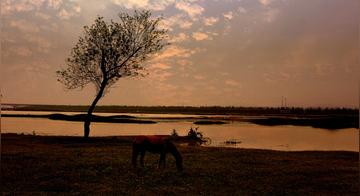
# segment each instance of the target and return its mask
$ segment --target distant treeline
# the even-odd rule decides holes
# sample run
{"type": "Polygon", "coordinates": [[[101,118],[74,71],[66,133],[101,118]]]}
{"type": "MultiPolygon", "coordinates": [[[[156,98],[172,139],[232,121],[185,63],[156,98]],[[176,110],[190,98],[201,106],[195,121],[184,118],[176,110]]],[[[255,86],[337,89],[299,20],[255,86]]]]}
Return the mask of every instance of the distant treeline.
{"type": "MultiPolygon", "coordinates": [[[[286,116],[291,115],[344,115],[359,116],[359,109],[341,108],[311,108],[289,107],[285,108],[275,107],[245,107],[223,106],[198,106],[200,107],[192,106],[112,106],[114,105],[102,106],[100,105],[95,108],[95,112],[116,113],[149,113],[156,114],[160,113],[175,114],[183,114],[220,115],[282,115],[286,116]]],[[[89,106],[82,105],[76,106],[78,105],[15,105],[7,104],[7,106],[12,106],[11,108],[7,108],[8,110],[29,111],[45,111],[68,112],[86,112],[89,106]]]]}

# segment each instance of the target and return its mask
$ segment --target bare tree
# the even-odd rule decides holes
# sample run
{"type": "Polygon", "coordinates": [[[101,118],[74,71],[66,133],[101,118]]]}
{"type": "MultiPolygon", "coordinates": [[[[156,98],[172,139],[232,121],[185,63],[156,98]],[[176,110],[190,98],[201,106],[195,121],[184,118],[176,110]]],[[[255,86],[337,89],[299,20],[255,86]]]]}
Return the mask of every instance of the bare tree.
{"type": "Polygon", "coordinates": [[[84,137],[87,138],[90,132],[90,125],[92,118],[92,114],[97,103],[105,94],[113,84],[123,77],[131,77],[144,75],[144,62],[150,58],[155,53],[159,51],[166,45],[167,31],[158,27],[161,18],[152,19],[150,11],[135,11],[133,15],[123,13],[119,14],[119,22],[112,21],[108,22],[104,21],[103,17],[98,17],[93,25],[84,27],[84,34],[78,41],[72,50],[70,56],[66,61],[66,67],[56,72],[58,77],[58,81],[62,83],[69,89],[81,88],[90,83],[94,84],[96,88],[96,96],[88,110],[87,115],[84,121],[84,137]]]}

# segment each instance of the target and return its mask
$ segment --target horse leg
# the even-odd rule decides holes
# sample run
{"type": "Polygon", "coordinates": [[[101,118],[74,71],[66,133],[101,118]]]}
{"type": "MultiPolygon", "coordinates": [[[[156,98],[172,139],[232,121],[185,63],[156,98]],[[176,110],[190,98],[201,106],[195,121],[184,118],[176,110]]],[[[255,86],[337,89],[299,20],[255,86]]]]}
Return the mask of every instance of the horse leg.
{"type": "Polygon", "coordinates": [[[132,155],[132,164],[134,168],[136,168],[137,162],[138,153],[139,153],[137,145],[135,143],[133,144],[132,155]]]}
{"type": "Polygon", "coordinates": [[[166,152],[161,152],[160,154],[160,158],[158,168],[160,169],[161,168],[165,168],[166,160],[166,152]]]}
{"type": "Polygon", "coordinates": [[[143,168],[144,166],[144,161],[145,151],[143,148],[140,153],[141,153],[140,158],[140,163],[143,168]]]}

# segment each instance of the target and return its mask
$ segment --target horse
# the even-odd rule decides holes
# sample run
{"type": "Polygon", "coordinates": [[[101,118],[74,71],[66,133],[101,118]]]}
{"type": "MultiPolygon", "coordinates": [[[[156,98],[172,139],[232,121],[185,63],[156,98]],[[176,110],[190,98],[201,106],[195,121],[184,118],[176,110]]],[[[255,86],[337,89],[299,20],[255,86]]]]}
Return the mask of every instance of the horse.
{"type": "Polygon", "coordinates": [[[136,136],[133,142],[132,160],[132,164],[136,169],[138,153],[139,154],[140,152],[140,164],[143,168],[144,164],[144,160],[145,152],[147,151],[152,153],[156,153],[160,154],[159,165],[158,163],[158,168],[165,168],[166,156],[167,153],[171,153],[174,157],[176,161],[176,166],[178,171],[182,171],[183,170],[182,161],[182,157],[181,155],[174,144],[168,138],[161,136],[136,136]]]}

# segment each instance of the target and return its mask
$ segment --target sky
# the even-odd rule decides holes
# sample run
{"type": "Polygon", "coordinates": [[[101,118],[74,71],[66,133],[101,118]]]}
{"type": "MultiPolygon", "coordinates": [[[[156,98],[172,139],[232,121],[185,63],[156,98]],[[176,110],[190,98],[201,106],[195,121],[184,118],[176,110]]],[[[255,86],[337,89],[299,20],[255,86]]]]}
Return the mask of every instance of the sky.
{"type": "Polygon", "coordinates": [[[161,27],[168,29],[170,45],[144,64],[149,74],[142,78],[121,78],[100,101],[98,105],[159,105],[222,106],[257,106],[276,107],[281,105],[282,97],[286,97],[288,107],[350,107],[355,108],[359,106],[359,80],[360,76],[359,55],[359,20],[360,6],[358,0],[156,0],[1,0],[1,83],[2,103],[54,104],[69,105],[89,105],[95,97],[95,88],[91,84],[83,89],[67,90],[61,83],[57,82],[56,71],[66,66],[65,61],[74,45],[82,34],[84,25],[91,25],[97,16],[102,16],[108,21],[117,19],[117,14],[124,12],[132,14],[134,9],[150,9],[154,17],[163,17],[161,27]]]}

